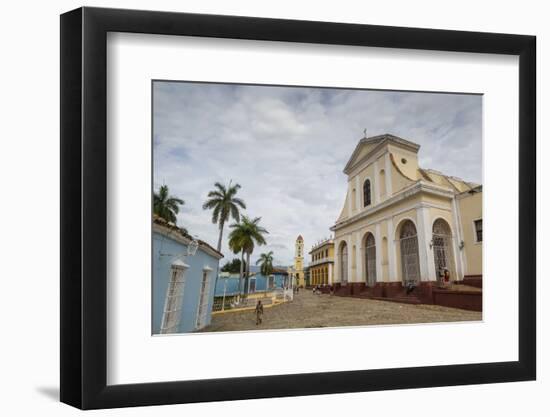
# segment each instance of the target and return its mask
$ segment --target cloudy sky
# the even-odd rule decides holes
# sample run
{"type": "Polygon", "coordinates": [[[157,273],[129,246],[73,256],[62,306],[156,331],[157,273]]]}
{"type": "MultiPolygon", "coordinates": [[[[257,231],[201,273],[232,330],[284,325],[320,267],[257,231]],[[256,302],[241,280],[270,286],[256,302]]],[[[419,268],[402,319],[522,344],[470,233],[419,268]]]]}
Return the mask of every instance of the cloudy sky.
{"type": "MultiPolygon", "coordinates": [[[[256,249],[253,260],[262,252],[273,250],[276,264],[292,264],[295,238],[302,233],[307,251],[317,241],[330,235],[329,227],[333,225],[342,208],[346,191],[346,176],[341,172],[366,127],[368,136],[390,133],[420,144],[419,158],[421,167],[434,169],[475,182],[482,183],[481,96],[361,90],[256,86],[178,82],[154,82],[153,96],[153,130],[154,188],[167,184],[171,193],[186,201],[178,216],[178,224],[215,247],[219,230],[211,222],[211,212],[202,211],[202,205],[215,182],[239,183],[242,187],[238,194],[247,203],[247,215],[262,218],[261,223],[269,231],[267,246],[256,249]]],[[[225,238],[222,251],[227,259],[232,257],[225,238]]]]}

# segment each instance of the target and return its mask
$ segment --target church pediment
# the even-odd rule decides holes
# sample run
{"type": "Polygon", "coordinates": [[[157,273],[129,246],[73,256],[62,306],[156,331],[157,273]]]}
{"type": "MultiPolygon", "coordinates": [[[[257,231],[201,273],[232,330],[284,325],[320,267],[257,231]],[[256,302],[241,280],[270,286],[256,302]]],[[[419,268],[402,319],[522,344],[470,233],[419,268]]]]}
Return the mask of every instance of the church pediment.
{"type": "Polygon", "coordinates": [[[373,153],[377,151],[383,146],[388,143],[392,143],[397,146],[407,149],[416,153],[420,147],[420,145],[390,134],[384,134],[376,136],[361,139],[354,150],[344,169],[344,174],[349,174],[355,166],[369,158],[373,153]]]}

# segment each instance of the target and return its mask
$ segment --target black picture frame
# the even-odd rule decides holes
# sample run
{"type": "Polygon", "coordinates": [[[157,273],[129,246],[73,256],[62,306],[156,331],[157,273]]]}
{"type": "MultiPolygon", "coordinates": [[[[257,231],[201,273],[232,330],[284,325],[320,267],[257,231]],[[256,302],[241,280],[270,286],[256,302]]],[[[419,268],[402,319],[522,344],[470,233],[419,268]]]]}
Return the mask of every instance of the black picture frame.
{"type": "Polygon", "coordinates": [[[532,380],[536,378],[536,57],[536,38],[532,36],[334,23],[228,16],[94,8],[84,7],[61,15],[61,306],[61,401],[82,409],[90,409],[338,393],[532,380]],[[519,56],[519,321],[519,361],[506,362],[264,376],[108,386],[106,382],[107,370],[107,172],[106,49],[108,32],[120,32],[328,44],[514,55],[519,56]]]}

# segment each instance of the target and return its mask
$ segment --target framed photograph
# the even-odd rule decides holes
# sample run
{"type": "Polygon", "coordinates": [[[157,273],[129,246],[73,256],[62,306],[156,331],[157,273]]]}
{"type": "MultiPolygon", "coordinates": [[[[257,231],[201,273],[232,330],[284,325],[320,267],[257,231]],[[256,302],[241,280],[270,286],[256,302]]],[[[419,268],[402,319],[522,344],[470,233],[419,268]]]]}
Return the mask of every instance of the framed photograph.
{"type": "Polygon", "coordinates": [[[536,374],[536,252],[535,37],[530,36],[229,16],[92,8],[81,8],[61,15],[61,402],[89,409],[535,380],[536,374]]]}

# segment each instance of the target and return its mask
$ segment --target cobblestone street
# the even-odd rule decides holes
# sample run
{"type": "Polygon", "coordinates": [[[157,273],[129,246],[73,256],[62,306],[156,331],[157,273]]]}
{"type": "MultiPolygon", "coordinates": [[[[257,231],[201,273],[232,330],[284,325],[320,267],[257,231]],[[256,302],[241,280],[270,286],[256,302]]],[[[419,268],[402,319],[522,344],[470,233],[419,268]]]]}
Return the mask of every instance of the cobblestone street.
{"type": "Polygon", "coordinates": [[[448,322],[453,321],[478,321],[482,319],[482,313],[433,305],[416,305],[374,300],[326,295],[314,295],[308,290],[304,290],[295,295],[294,301],[264,309],[263,322],[259,327],[255,323],[255,315],[253,311],[246,311],[213,315],[211,324],[201,331],[208,332],[300,328],[309,328],[412,323],[448,322]]]}

